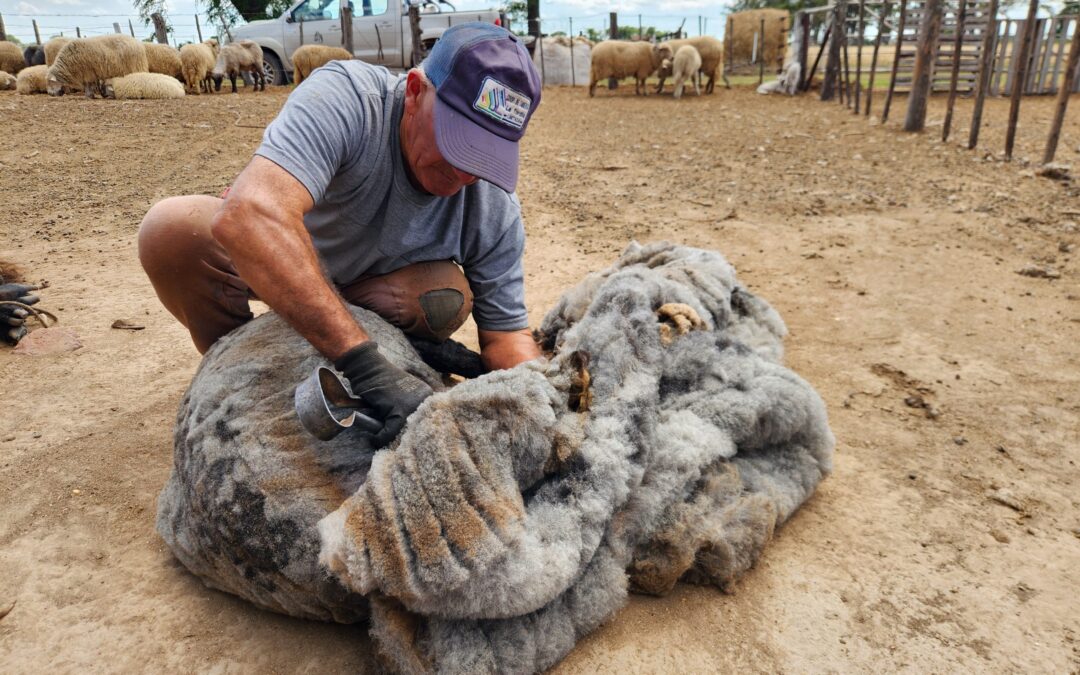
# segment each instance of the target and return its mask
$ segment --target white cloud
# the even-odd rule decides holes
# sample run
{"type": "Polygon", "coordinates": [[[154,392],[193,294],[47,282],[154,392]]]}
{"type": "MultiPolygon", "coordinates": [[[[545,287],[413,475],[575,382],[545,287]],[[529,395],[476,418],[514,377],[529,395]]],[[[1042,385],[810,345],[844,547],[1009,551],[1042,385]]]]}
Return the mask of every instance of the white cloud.
{"type": "Polygon", "coordinates": [[[42,12],[37,7],[29,3],[23,1],[18,3],[15,7],[16,13],[21,14],[39,14],[42,12]]]}

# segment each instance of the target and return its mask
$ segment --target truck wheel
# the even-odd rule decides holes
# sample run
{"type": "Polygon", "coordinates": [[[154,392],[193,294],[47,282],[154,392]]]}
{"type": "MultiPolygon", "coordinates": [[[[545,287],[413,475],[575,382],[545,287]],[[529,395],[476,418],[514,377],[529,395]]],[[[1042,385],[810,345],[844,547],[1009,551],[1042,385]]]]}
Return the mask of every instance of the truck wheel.
{"type": "Polygon", "coordinates": [[[286,84],[286,76],[280,58],[272,52],[265,49],[263,54],[264,72],[267,83],[276,86],[280,86],[286,84]]]}

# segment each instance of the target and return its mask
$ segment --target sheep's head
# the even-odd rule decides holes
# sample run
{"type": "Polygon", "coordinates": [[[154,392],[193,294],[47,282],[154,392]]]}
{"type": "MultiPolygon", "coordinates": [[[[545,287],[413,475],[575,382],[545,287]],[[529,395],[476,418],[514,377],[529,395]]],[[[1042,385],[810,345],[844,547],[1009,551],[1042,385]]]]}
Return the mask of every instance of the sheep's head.
{"type": "Polygon", "coordinates": [[[214,83],[215,92],[220,92],[222,83],[224,77],[223,73],[215,70],[211,75],[211,77],[214,83]]]}
{"type": "Polygon", "coordinates": [[[653,48],[653,60],[654,64],[661,64],[666,61],[670,61],[673,57],[673,51],[671,46],[666,43],[658,43],[653,48]]]}
{"type": "Polygon", "coordinates": [[[112,99],[116,98],[114,89],[113,84],[113,80],[110,79],[105,81],[102,87],[101,93],[104,98],[112,99]]]}
{"type": "Polygon", "coordinates": [[[46,85],[46,89],[49,96],[61,96],[65,93],[64,86],[59,80],[51,68],[47,74],[46,85]]]}

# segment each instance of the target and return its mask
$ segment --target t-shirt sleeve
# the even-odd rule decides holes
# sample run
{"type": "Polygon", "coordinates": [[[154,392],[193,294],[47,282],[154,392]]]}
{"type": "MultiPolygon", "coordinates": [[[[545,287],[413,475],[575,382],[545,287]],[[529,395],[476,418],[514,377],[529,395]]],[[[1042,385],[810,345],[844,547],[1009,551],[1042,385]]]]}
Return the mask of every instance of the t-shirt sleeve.
{"type": "Polygon", "coordinates": [[[266,128],[261,144],[255,153],[279,165],[303,184],[316,202],[320,201],[334,176],[340,168],[354,162],[362,153],[366,132],[364,104],[358,105],[355,89],[347,74],[332,64],[314,71],[289,97],[276,118],[266,128]]]}
{"type": "Polygon", "coordinates": [[[523,256],[525,244],[524,226],[518,209],[514,208],[512,213],[508,213],[510,221],[497,239],[474,259],[464,261],[464,271],[474,295],[473,316],[479,328],[494,331],[511,331],[528,328],[528,317],[525,303],[524,286],[523,256]]]}

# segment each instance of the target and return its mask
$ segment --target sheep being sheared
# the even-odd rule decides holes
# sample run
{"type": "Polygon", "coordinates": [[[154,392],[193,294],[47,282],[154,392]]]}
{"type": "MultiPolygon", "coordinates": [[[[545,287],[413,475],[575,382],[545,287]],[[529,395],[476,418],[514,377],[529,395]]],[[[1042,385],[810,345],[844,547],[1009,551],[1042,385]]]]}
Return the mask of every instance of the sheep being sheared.
{"type": "Polygon", "coordinates": [[[369,617],[369,632],[387,668],[405,672],[543,672],[627,602],[629,590],[664,594],[681,580],[729,588],[757,561],[766,545],[830,471],[834,444],[823,402],[809,384],[781,364],[784,324],[773,309],[738,282],[733,267],[719,253],[661,243],[629,247],[611,268],[591,275],[561,297],[536,334],[550,356],[446,387],[398,331],[370,311],[352,309],[387,358],[431,385],[436,393],[420,406],[396,441],[381,449],[355,428],[323,443],[304,431],[293,409],[295,386],[327,361],[272,311],[224,336],[207,352],[180,405],[174,432],[174,469],[158,501],[157,530],[179,560],[211,587],[238,594],[259,606],[296,616],[351,622],[369,617]]]}
{"type": "Polygon", "coordinates": [[[654,46],[647,42],[622,41],[618,40],[608,40],[597,43],[592,49],[590,71],[589,95],[594,97],[596,85],[599,81],[610,78],[621,79],[628,77],[635,77],[635,95],[648,95],[645,85],[646,79],[659,68],[663,60],[672,56],[670,48],[663,44],[654,46]]]}
{"type": "Polygon", "coordinates": [[[348,51],[342,48],[316,44],[308,44],[300,47],[293,53],[292,60],[294,71],[294,81],[298,85],[316,69],[334,60],[349,60],[353,57],[348,51]]]}
{"type": "Polygon", "coordinates": [[[265,90],[265,83],[266,79],[264,70],[262,49],[258,44],[250,40],[242,40],[237,43],[233,43],[223,46],[218,54],[211,76],[214,82],[215,91],[220,91],[223,78],[228,75],[232,86],[232,93],[237,93],[236,79],[242,72],[250,73],[254,82],[254,91],[265,90]]]}
{"type": "Polygon", "coordinates": [[[133,38],[120,35],[103,35],[76,40],[64,46],[48,70],[47,84],[48,92],[52,96],[62,95],[64,87],[81,88],[87,98],[94,98],[95,94],[104,94],[104,84],[106,80],[138,72],[148,72],[146,53],[141,42],[133,38]]]}
{"type": "Polygon", "coordinates": [[[187,93],[198,94],[211,92],[212,82],[210,74],[214,66],[218,51],[218,44],[216,39],[209,39],[202,43],[185,45],[180,48],[180,54],[182,73],[182,77],[185,83],[187,93]]]}

